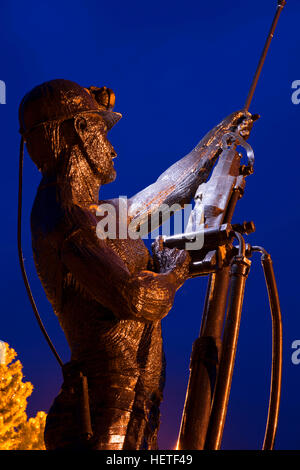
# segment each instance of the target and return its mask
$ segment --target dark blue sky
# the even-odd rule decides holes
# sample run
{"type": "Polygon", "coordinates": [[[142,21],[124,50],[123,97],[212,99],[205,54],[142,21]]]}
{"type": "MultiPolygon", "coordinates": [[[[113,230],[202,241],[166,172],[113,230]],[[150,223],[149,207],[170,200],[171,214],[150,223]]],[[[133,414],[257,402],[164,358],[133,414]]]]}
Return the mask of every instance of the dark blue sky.
{"type": "MultiPolygon", "coordinates": [[[[162,171],[193,148],[205,133],[227,115],[243,106],[258,59],[275,10],[276,1],[216,0],[212,2],[186,1],[94,1],[90,0],[23,2],[19,1],[1,2],[1,77],[7,85],[7,104],[0,105],[2,160],[1,199],[2,203],[1,260],[1,326],[0,339],[8,342],[16,349],[23,364],[26,377],[36,387],[29,404],[30,413],[48,409],[60,386],[61,373],[34,320],[22,281],[17,259],[16,232],[18,156],[19,142],[17,112],[19,103],[25,93],[41,82],[55,78],[71,79],[84,86],[109,86],[116,92],[116,111],[123,113],[123,118],[109,135],[118,155],[115,165],[118,173],[117,181],[103,189],[101,198],[133,194],[154,181],[162,171]]],[[[273,256],[282,306],[284,334],[283,392],[276,449],[300,449],[299,424],[300,419],[299,386],[300,367],[291,363],[291,342],[300,338],[300,325],[298,301],[298,266],[297,233],[300,227],[299,209],[299,133],[300,107],[291,103],[291,82],[300,78],[299,61],[299,25],[300,3],[290,0],[284,10],[250,110],[263,116],[255,125],[249,140],[256,154],[255,172],[247,181],[246,192],[235,213],[234,221],[255,220],[257,231],[248,241],[263,245],[273,256]]],[[[262,445],[267,409],[271,359],[271,322],[259,257],[254,257],[245,298],[236,366],[223,442],[223,449],[255,449],[262,445]]],[[[206,283],[205,278],[190,281],[178,292],[173,309],[163,323],[167,364],[167,379],[160,434],[160,448],[172,448],[176,441],[187,382],[191,345],[199,330],[206,283]]],[[[36,275],[32,257],[29,222],[30,211],[40,175],[26,154],[24,176],[23,249],[32,289],[48,330],[64,360],[70,358],[66,342],[36,275]]]]}

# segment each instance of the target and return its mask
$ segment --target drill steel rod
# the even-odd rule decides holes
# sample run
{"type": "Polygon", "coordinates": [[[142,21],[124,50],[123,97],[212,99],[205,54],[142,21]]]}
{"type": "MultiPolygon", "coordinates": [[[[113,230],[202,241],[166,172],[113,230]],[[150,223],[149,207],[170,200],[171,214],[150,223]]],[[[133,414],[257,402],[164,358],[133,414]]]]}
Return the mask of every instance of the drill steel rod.
{"type": "Polygon", "coordinates": [[[248,111],[259,79],[266,57],[270,44],[274,35],[275,30],[282,10],[287,1],[283,0],[282,1],[278,1],[278,3],[275,15],[263,50],[252,82],[248,95],[246,100],[244,110],[248,111]]]}

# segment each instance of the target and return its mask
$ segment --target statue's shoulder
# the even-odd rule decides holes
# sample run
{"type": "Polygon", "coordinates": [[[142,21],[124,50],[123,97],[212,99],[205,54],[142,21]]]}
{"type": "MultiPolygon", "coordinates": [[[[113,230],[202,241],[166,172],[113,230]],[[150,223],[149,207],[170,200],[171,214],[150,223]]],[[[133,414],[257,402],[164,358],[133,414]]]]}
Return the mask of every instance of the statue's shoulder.
{"type": "Polygon", "coordinates": [[[131,203],[130,199],[125,196],[121,196],[118,198],[103,200],[99,200],[97,205],[91,206],[94,215],[98,217],[101,216],[106,212],[110,211],[110,209],[115,213],[118,219],[122,218],[123,219],[129,219],[129,210],[131,203]]]}
{"type": "Polygon", "coordinates": [[[58,200],[57,200],[55,188],[49,188],[38,191],[32,207],[31,216],[31,230],[33,236],[38,235],[46,237],[59,230],[63,229],[64,215],[64,211],[58,200]]]}
{"type": "Polygon", "coordinates": [[[62,242],[73,232],[83,228],[83,232],[87,228],[95,225],[96,220],[91,211],[88,209],[75,204],[62,205],[54,189],[50,187],[38,192],[33,205],[31,213],[31,228],[33,240],[43,239],[43,242],[49,241],[52,244],[58,244],[62,242]]]}

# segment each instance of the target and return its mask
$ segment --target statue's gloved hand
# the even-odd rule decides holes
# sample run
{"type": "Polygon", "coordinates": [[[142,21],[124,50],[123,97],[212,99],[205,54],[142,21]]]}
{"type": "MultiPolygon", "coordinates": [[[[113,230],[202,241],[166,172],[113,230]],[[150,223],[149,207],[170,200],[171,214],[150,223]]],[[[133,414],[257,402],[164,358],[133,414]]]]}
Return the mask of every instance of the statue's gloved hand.
{"type": "Polygon", "coordinates": [[[171,249],[164,246],[162,237],[158,237],[152,245],[152,249],[155,271],[159,273],[172,273],[177,288],[181,286],[189,276],[189,267],[191,259],[189,253],[184,250],[180,250],[176,248],[171,249]]]}
{"type": "Polygon", "coordinates": [[[157,239],[152,245],[153,257],[155,272],[151,271],[143,270],[130,278],[124,287],[123,293],[124,299],[126,299],[134,318],[143,320],[152,321],[160,320],[167,315],[173,305],[175,293],[182,285],[189,276],[190,255],[185,250],[171,249],[164,247],[161,240],[157,239]]]}

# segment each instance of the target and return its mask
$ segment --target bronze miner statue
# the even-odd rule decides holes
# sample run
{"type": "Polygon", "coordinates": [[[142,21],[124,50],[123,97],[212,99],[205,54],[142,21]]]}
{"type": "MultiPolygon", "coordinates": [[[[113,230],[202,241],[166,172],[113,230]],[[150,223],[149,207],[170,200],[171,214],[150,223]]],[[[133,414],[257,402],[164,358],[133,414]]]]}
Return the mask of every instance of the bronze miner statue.
{"type": "MultiPolygon", "coordinates": [[[[157,449],[157,434],[159,426],[159,410],[165,379],[165,365],[160,322],[169,312],[173,304],[175,293],[189,277],[190,254],[184,250],[164,248],[159,240],[153,244],[152,256],[148,251],[141,237],[120,237],[117,226],[116,237],[99,237],[95,231],[98,222],[99,188],[115,179],[116,174],[113,163],[116,153],[108,139],[108,132],[122,116],[113,111],[114,95],[110,88],[84,88],[71,81],[60,79],[38,85],[23,98],[19,112],[21,130],[30,156],[42,174],[31,214],[32,243],[37,272],[70,346],[72,360],[63,366],[64,380],[63,385],[48,414],[45,432],[46,449],[75,449],[83,446],[92,449],[157,449]],[[79,377],[85,377],[88,388],[88,398],[81,387],[79,377]]],[[[192,151],[162,174],[157,181],[128,200],[127,224],[136,222],[136,227],[140,226],[164,203],[170,206],[175,203],[183,205],[191,200],[199,184],[206,181],[219,154],[220,140],[224,134],[242,125],[244,134],[252,127],[251,113],[239,111],[230,115],[204,137],[192,151]]],[[[119,211],[119,199],[106,201],[119,211]]]]}

